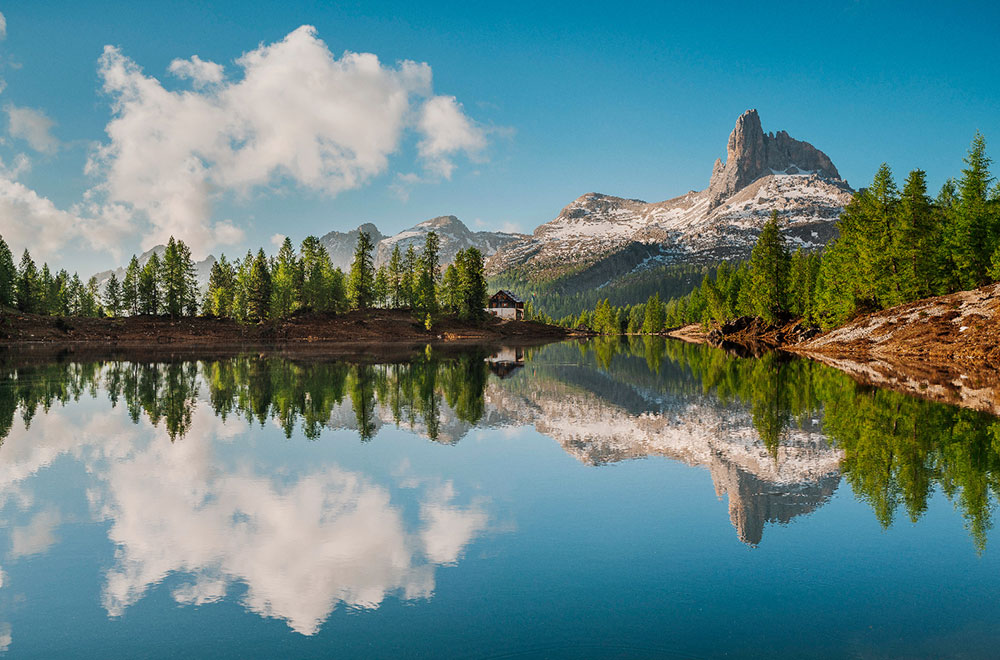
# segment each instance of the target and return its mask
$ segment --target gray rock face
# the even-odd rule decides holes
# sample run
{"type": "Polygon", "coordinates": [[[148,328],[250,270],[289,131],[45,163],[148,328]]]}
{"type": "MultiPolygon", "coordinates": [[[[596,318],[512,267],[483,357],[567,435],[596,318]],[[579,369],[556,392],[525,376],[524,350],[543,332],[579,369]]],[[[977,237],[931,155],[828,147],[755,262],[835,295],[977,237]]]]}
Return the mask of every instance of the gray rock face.
{"type": "Polygon", "coordinates": [[[786,131],[780,131],[776,134],[764,134],[757,110],[751,109],[739,117],[728,141],[726,163],[716,160],[708,190],[709,209],[714,209],[724,201],[762,176],[777,174],[816,174],[825,178],[840,179],[839,173],[828,156],[808,143],[791,138],[786,131]]]}
{"type": "Polygon", "coordinates": [[[375,245],[374,260],[377,267],[388,262],[394,247],[398,246],[403,254],[411,244],[419,254],[424,244],[427,234],[432,231],[436,232],[440,240],[440,261],[442,265],[452,262],[457,252],[470,247],[476,247],[487,257],[493,254],[501,247],[524,237],[520,235],[501,232],[473,232],[457,217],[451,215],[432,218],[391,236],[385,236],[370,222],[348,232],[330,232],[320,239],[327,249],[334,266],[346,271],[350,266],[359,233],[366,230],[375,245]]]}
{"type": "Polygon", "coordinates": [[[739,118],[727,144],[727,162],[715,161],[709,187],[660,202],[651,203],[596,193],[585,194],[565,207],[555,219],[539,226],[531,236],[502,247],[486,264],[489,275],[498,275],[514,267],[539,279],[553,279],[586,269],[603,272],[602,265],[614,261],[618,272],[631,272],[664,263],[716,263],[722,259],[747,258],[763,225],[774,211],[778,212],[781,229],[792,248],[817,249],[836,234],[835,222],[854,193],[825,153],[807,143],[791,138],[785,131],[765,135],[756,110],[748,110],[739,118]],[[653,247],[660,253],[650,256],[653,247]],[[633,250],[637,246],[650,249],[633,250]]]}
{"type": "Polygon", "coordinates": [[[359,234],[363,231],[368,233],[373,243],[377,245],[385,237],[373,223],[364,223],[357,228],[348,232],[332,231],[322,236],[319,240],[326,248],[334,266],[346,271],[349,267],[352,261],[359,234]]]}

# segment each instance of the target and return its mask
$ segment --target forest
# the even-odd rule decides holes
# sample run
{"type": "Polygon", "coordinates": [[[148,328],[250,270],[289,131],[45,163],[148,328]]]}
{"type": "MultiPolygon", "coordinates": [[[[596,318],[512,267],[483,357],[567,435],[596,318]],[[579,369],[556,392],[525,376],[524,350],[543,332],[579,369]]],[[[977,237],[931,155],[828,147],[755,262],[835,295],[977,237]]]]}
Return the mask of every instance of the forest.
{"type": "Polygon", "coordinates": [[[859,314],[877,311],[922,298],[976,288],[1000,280],[1000,185],[995,185],[983,136],[976,134],[959,177],[947,180],[935,198],[929,197],[925,172],[917,168],[909,173],[900,191],[889,165],[880,166],[870,186],[856,193],[837,222],[838,236],[820,251],[790,250],[780,231],[780,219],[775,212],[764,226],[748,261],[721,264],[687,295],[663,300],[657,292],[642,303],[616,306],[608,297],[598,301],[594,307],[558,320],[561,325],[587,327],[600,334],[655,333],[693,323],[707,325],[741,316],[759,316],[770,323],[798,319],[825,330],[837,327],[859,314]]]}
{"type": "Polygon", "coordinates": [[[101,289],[93,276],[84,284],[77,274],[70,276],[65,269],[54,273],[46,263],[39,270],[26,249],[16,267],[7,243],[0,236],[0,306],[35,314],[59,316],[112,317],[147,315],[177,317],[202,315],[233,319],[245,323],[259,323],[285,318],[297,312],[342,312],[352,309],[386,308],[410,310],[429,327],[438,313],[452,313],[466,320],[483,317],[487,296],[483,254],[476,248],[463,249],[443,271],[439,262],[439,238],[435,232],[428,233],[419,255],[411,244],[404,253],[396,246],[388,263],[376,269],[373,259],[374,245],[369,234],[361,232],[348,274],[333,266],[326,249],[315,235],[304,238],[297,253],[287,236],[276,256],[268,258],[262,249],[231,262],[223,255],[213,264],[206,289],[200,293],[190,249],[184,242],[171,237],[161,256],[154,251],[144,264],[134,254],[121,281],[113,272],[101,289]]]}

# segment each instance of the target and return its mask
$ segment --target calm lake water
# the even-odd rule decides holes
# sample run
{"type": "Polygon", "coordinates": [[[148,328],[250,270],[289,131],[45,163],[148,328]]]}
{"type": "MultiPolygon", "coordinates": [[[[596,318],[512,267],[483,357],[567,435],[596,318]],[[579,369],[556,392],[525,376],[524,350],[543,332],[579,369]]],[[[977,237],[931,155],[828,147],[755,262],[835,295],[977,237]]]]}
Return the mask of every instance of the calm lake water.
{"type": "Polygon", "coordinates": [[[841,373],[808,361],[774,357],[740,360],[713,348],[649,339],[556,344],[532,349],[440,356],[431,351],[406,364],[373,364],[249,357],[169,363],[111,361],[0,368],[0,645],[5,657],[435,657],[761,657],[997,657],[1000,652],[1000,539],[992,529],[1000,483],[1000,425],[994,417],[860,386],[841,373]]]}

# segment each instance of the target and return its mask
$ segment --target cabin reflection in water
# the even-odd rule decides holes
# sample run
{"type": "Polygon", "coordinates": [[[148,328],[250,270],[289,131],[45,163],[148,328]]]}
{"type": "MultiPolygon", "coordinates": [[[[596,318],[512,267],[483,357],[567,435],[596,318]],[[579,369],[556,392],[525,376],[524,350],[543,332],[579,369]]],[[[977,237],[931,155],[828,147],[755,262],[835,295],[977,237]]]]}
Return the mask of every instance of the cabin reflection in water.
{"type": "Polygon", "coordinates": [[[504,347],[487,359],[487,361],[490,371],[499,378],[508,378],[516,371],[524,366],[524,350],[519,347],[504,347]]]}

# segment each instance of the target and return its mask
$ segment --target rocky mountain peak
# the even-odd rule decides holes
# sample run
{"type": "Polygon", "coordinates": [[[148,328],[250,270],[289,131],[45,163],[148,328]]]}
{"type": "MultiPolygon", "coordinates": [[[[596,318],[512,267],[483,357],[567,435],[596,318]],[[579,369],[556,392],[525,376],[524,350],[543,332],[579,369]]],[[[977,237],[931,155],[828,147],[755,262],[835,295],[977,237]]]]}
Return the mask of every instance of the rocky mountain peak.
{"type": "Polygon", "coordinates": [[[716,160],[708,191],[709,207],[714,208],[762,176],[773,174],[816,174],[825,178],[840,180],[839,173],[828,156],[811,144],[791,138],[786,131],[780,131],[776,134],[764,133],[758,113],[754,108],[743,113],[738,119],[728,141],[726,163],[716,160]]]}

